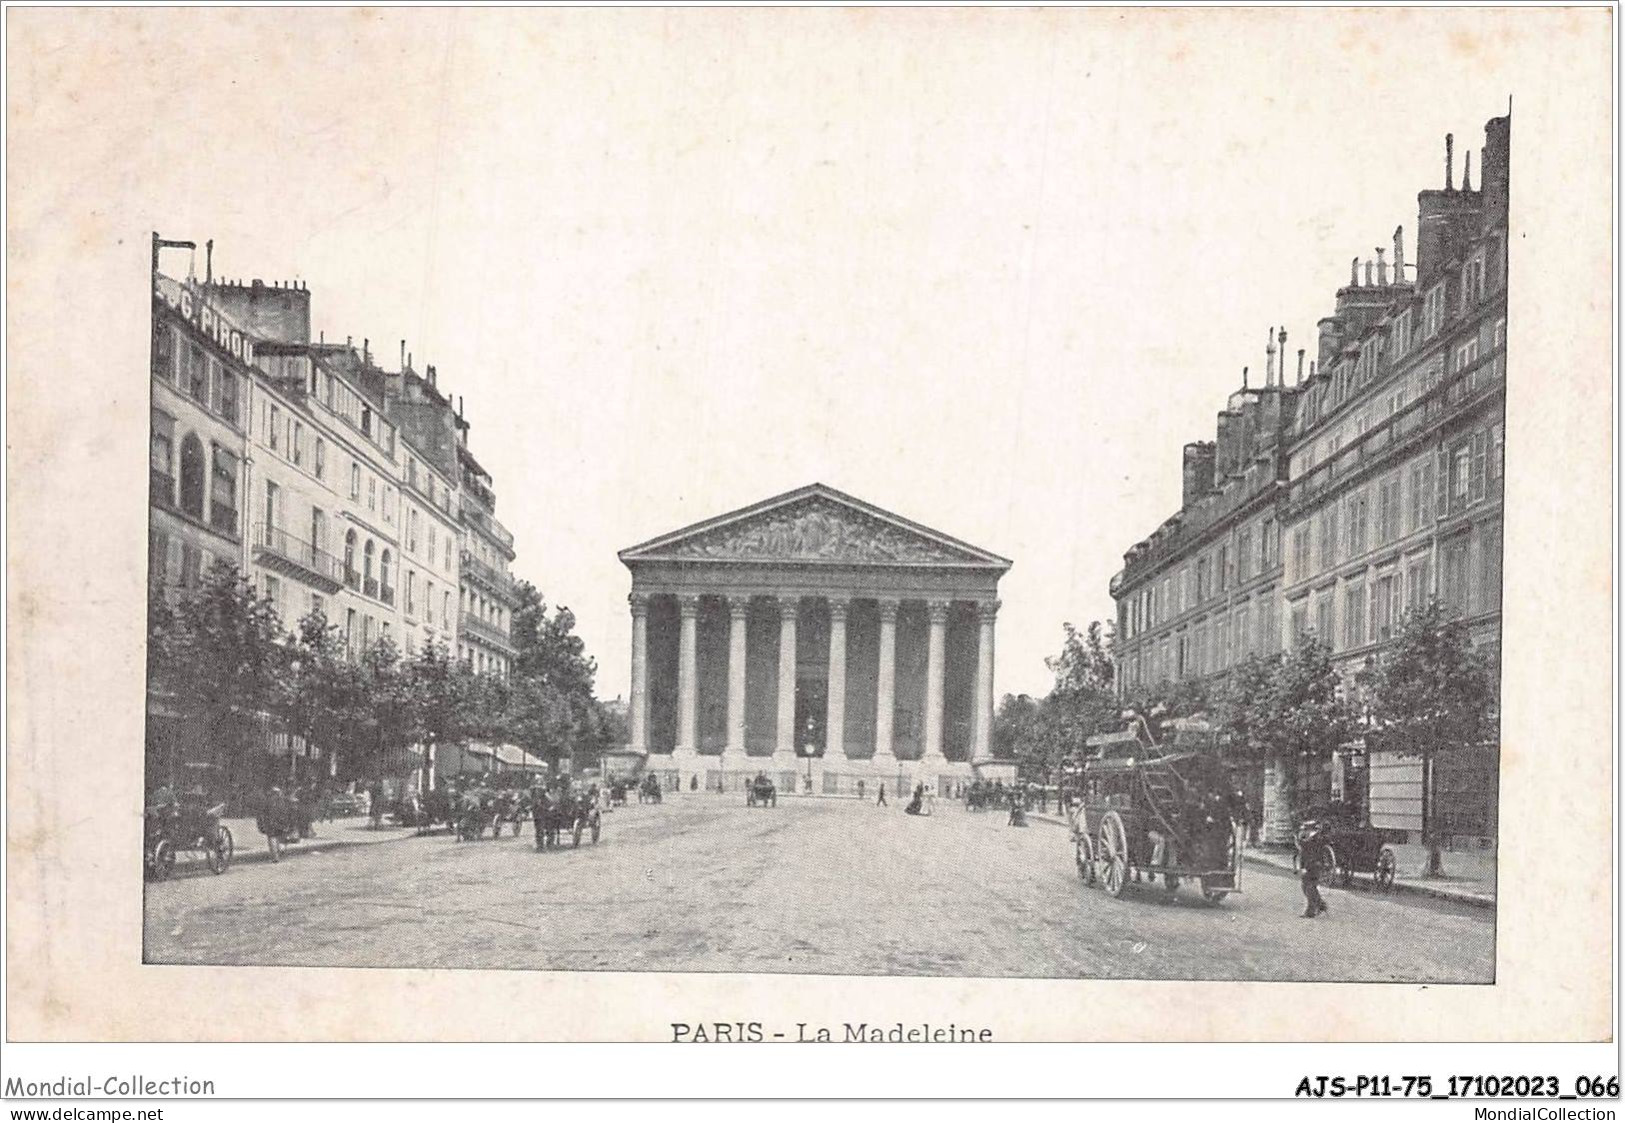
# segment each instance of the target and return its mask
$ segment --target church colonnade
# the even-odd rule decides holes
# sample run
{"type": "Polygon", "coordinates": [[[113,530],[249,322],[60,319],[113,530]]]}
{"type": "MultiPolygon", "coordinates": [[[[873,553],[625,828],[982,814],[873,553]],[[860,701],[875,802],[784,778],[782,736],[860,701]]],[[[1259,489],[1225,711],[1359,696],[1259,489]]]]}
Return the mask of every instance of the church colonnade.
{"type": "Polygon", "coordinates": [[[678,768],[694,768],[702,756],[721,769],[794,768],[798,748],[820,749],[824,768],[852,761],[877,774],[894,773],[900,760],[938,767],[953,759],[977,762],[992,758],[993,676],[997,599],[967,600],[831,593],[703,594],[635,589],[629,599],[632,617],[630,748],[656,764],[666,752],[678,768]]]}

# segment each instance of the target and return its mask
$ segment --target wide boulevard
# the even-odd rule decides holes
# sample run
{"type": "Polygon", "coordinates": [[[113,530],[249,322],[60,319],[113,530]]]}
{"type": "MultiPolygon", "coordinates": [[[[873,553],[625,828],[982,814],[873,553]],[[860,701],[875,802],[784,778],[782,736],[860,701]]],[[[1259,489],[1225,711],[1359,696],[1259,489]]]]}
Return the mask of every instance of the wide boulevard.
{"type": "MultiPolygon", "coordinates": [[[[388,827],[389,841],[288,856],[279,864],[237,863],[221,877],[194,871],[147,887],[145,944],[148,962],[169,963],[811,973],[991,977],[1310,980],[1493,981],[1494,912],[1365,888],[1325,889],[1329,913],[1306,921],[1295,877],[1248,863],[1241,893],[1214,907],[1188,886],[1171,896],[1160,886],[1130,885],[1119,900],[1079,883],[1066,828],[1040,819],[1023,829],[1006,826],[1004,813],[975,813],[941,802],[930,818],[850,800],[785,797],[776,808],[746,808],[743,796],[683,795],[606,812],[601,842],[538,854],[529,835],[467,843],[388,827]]],[[[238,839],[240,849],[264,843],[253,836],[238,839]]],[[[358,830],[354,824],[331,824],[323,831],[358,830]]]]}

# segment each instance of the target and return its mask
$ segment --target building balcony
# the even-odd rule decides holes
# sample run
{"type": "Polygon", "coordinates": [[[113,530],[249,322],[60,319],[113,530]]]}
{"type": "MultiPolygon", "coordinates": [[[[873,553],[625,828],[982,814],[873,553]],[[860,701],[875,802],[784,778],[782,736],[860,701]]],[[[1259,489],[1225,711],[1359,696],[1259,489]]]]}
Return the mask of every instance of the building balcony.
{"type": "Polygon", "coordinates": [[[379,599],[379,583],[376,577],[366,577],[363,582],[362,590],[365,595],[374,599],[379,599]]]}
{"type": "Polygon", "coordinates": [[[391,606],[395,604],[396,593],[394,587],[387,585],[382,585],[379,594],[379,599],[384,603],[391,606]]]}
{"type": "Polygon", "coordinates": [[[507,631],[500,626],[471,613],[464,613],[459,620],[459,631],[466,636],[483,641],[511,655],[514,651],[507,631]]]}
{"type": "Polygon", "coordinates": [[[341,565],[337,559],[309,543],[300,540],[275,527],[256,524],[253,543],[256,562],[267,568],[276,570],[331,592],[337,592],[344,580],[341,565]]]}
{"type": "Polygon", "coordinates": [[[482,586],[491,592],[505,599],[511,595],[513,581],[509,575],[472,554],[466,551],[461,554],[461,574],[465,579],[482,586]]]}
{"type": "Polygon", "coordinates": [[[359,572],[352,568],[344,567],[342,579],[343,584],[352,590],[359,592],[361,588],[361,580],[359,572]]]}

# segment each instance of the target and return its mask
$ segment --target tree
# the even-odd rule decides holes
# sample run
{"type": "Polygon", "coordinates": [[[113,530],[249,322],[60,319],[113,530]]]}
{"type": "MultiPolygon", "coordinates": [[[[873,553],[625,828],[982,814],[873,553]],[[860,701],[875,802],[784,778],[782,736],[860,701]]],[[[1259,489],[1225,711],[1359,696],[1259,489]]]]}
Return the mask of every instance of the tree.
{"type": "Polygon", "coordinates": [[[160,602],[149,609],[149,673],[189,724],[194,724],[228,763],[249,759],[249,732],[258,717],[276,710],[287,695],[288,657],[281,640],[282,626],[270,599],[259,595],[233,565],[219,560],[205,574],[199,587],[180,597],[172,607],[160,602]]]}
{"type": "Polygon", "coordinates": [[[538,590],[529,581],[520,581],[516,590],[519,602],[513,613],[509,636],[516,650],[512,668],[513,677],[541,680],[569,695],[589,700],[592,696],[597,662],[585,654],[584,642],[574,633],[575,617],[568,607],[559,607],[549,617],[547,604],[538,590]]]}
{"type": "Polygon", "coordinates": [[[364,724],[365,688],[360,668],[345,658],[344,644],[337,628],[317,612],[300,619],[295,631],[284,643],[289,671],[287,687],[278,710],[289,730],[330,754],[344,753],[342,764],[347,767],[354,763],[350,758],[364,724]]]}
{"type": "Polygon", "coordinates": [[[1314,636],[1308,636],[1294,649],[1275,662],[1262,686],[1262,696],[1249,707],[1248,728],[1253,743],[1259,746],[1274,776],[1273,792],[1277,826],[1295,807],[1297,770],[1301,763],[1329,760],[1333,751],[1356,732],[1353,708],[1344,696],[1341,679],[1331,662],[1329,647],[1314,636]]]}
{"type": "Polygon", "coordinates": [[[1498,737],[1497,680],[1489,661],[1473,648],[1465,623],[1457,617],[1446,614],[1436,601],[1406,615],[1392,644],[1362,677],[1373,725],[1389,740],[1421,757],[1423,769],[1422,836],[1428,851],[1426,876],[1442,874],[1442,860],[1434,801],[1434,766],[1438,755],[1479,745],[1498,737]]]}
{"type": "Polygon", "coordinates": [[[425,746],[431,761],[438,745],[459,740],[466,736],[468,707],[469,681],[475,677],[464,665],[453,662],[446,647],[438,642],[424,646],[413,660],[406,665],[404,675],[414,695],[415,738],[425,746]]]}
{"type": "Polygon", "coordinates": [[[396,753],[413,742],[421,723],[419,710],[425,699],[414,676],[401,665],[399,653],[392,640],[385,638],[377,641],[362,654],[359,666],[364,719],[370,737],[369,774],[374,781],[381,781],[396,753]]]}

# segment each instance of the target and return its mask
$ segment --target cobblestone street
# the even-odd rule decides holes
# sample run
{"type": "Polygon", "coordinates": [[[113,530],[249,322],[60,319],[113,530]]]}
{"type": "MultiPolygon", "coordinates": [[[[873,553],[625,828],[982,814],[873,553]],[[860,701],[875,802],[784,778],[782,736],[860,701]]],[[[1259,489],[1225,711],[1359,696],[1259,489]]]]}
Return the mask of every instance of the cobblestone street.
{"type": "MultiPolygon", "coordinates": [[[[1066,829],[1047,822],[1009,829],[1002,813],[976,814],[945,804],[929,819],[850,800],[783,799],[777,808],[747,809],[741,799],[704,795],[610,811],[599,845],[537,854],[529,836],[458,844],[444,833],[419,838],[398,830],[395,842],[292,855],[279,864],[239,865],[218,878],[202,871],[146,887],[146,958],[161,963],[826,973],[887,975],[1490,982],[1494,971],[1494,912],[1361,888],[1324,890],[1331,911],[1314,921],[1300,919],[1301,898],[1295,877],[1250,864],[1243,871],[1243,893],[1211,907],[1189,888],[1170,898],[1160,886],[1133,885],[1117,900],[1078,881],[1066,829]]],[[[238,848],[263,844],[250,836],[238,848]]]]}

